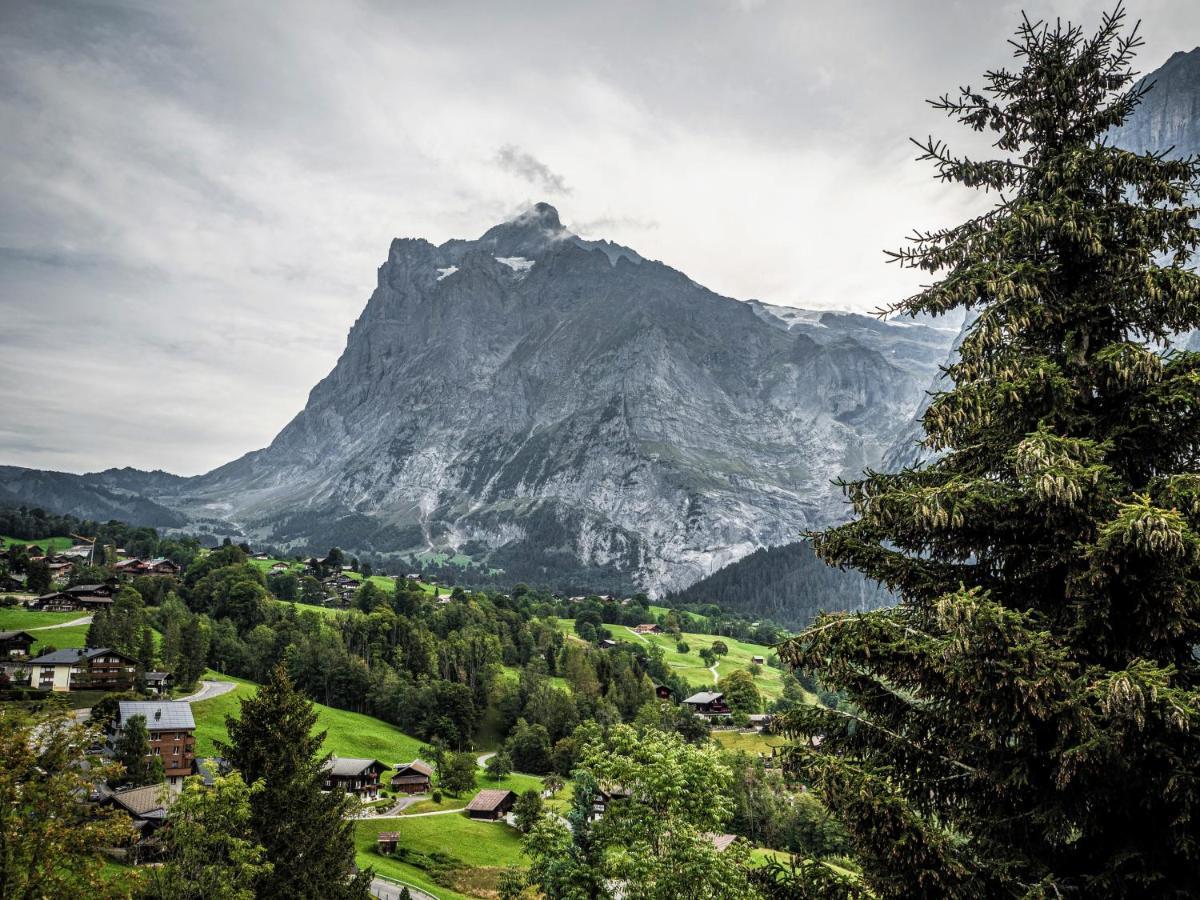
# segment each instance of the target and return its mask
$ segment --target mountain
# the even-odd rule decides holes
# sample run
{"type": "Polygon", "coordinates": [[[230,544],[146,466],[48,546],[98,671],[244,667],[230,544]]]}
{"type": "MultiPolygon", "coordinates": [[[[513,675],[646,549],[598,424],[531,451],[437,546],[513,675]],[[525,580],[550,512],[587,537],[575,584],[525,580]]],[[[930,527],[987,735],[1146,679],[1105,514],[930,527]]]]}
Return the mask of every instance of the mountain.
{"type": "Polygon", "coordinates": [[[799,541],[776,547],[759,549],[681,591],[668,595],[668,603],[695,607],[714,604],[729,612],[739,613],[751,619],[766,619],[788,628],[799,630],[809,625],[820,611],[868,611],[891,602],[891,596],[885,588],[854,571],[840,571],[819,560],[808,541],[799,541]]]}
{"type": "MultiPolygon", "coordinates": [[[[580,239],[565,228],[554,208],[542,203],[470,241],[393,240],[377,284],[333,371],[313,389],[305,407],[269,446],[194,479],[112,470],[85,478],[112,491],[134,492],[188,519],[190,529],[298,550],[339,546],[383,559],[413,552],[471,562],[519,580],[641,586],[652,591],[679,588],[759,547],[789,542],[807,529],[840,520],[846,507],[831,481],[877,464],[911,418],[954,333],[918,322],[888,323],[857,315],[795,310],[718,296],[680,272],[617,244],[580,239]]],[[[61,511],[90,515],[79,503],[61,511]]]]}
{"type": "Polygon", "coordinates": [[[1181,158],[1200,154],[1200,46],[1191,51],[1174,53],[1163,66],[1143,79],[1142,84],[1153,84],[1134,114],[1120,127],[1111,132],[1110,139],[1113,144],[1138,153],[1167,152],[1170,157],[1181,158]]]}
{"type": "Polygon", "coordinates": [[[181,528],[189,523],[188,517],[145,497],[146,485],[160,474],[169,479],[178,478],[160,473],[142,473],[135,470],[119,470],[83,476],[0,465],[0,506],[18,506],[41,507],[57,513],[77,515],[81,518],[104,522],[114,519],[157,528],[181,528]],[[132,487],[120,484],[122,478],[132,482],[132,487]],[[110,480],[104,476],[120,473],[110,480]]]}
{"type": "MultiPolygon", "coordinates": [[[[919,415],[953,350],[959,322],[927,318],[880,320],[847,313],[800,310],[718,296],[676,270],[615,243],[582,239],[564,227],[552,206],[541,204],[471,240],[395,239],[368,302],[332,372],[313,389],[305,407],[268,446],[195,479],[117,469],[85,476],[0,468],[0,502],[30,503],[91,518],[111,516],[307,552],[335,545],[382,560],[418,554],[436,562],[472,563],[492,577],[589,588],[679,590],[761,548],[789,544],[805,531],[844,520],[846,508],[832,481],[871,467],[903,465],[918,460],[919,415]]],[[[1200,153],[1200,48],[1176,55],[1150,77],[1156,87],[1114,140],[1132,149],[1200,153]]],[[[792,556],[766,554],[747,564],[794,566],[792,556]]]]}

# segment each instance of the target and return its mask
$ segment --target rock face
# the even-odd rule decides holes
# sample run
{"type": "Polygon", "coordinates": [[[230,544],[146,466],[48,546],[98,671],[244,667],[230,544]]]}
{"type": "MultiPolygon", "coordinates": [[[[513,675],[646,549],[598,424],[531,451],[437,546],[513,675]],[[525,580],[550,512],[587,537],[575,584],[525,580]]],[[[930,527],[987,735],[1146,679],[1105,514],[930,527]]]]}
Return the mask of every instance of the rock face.
{"type": "Polygon", "coordinates": [[[611,243],[582,241],[564,229],[554,208],[543,204],[471,241],[396,240],[335,370],[314,388],[304,410],[266,447],[155,498],[197,520],[220,520],[247,537],[286,548],[341,546],[376,554],[416,552],[458,554],[517,577],[607,573],[652,590],[681,587],[760,546],[781,543],[842,517],[844,506],[830,480],[878,463],[909,421],[953,334],[921,325],[887,325],[861,316],[807,313],[719,297],[669,267],[611,243]]]}
{"type": "Polygon", "coordinates": [[[1154,84],[1134,114],[1126,123],[1112,132],[1111,139],[1114,144],[1139,153],[1168,151],[1170,156],[1180,158],[1200,154],[1200,46],[1188,52],[1175,52],[1164,65],[1143,80],[1154,84]]]}

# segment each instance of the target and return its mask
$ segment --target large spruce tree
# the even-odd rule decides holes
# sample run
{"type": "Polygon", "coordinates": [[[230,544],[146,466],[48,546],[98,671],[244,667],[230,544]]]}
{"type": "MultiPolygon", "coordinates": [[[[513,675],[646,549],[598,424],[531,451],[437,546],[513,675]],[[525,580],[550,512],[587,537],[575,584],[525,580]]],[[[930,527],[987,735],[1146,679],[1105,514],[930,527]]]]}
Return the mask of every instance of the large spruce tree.
{"type": "Polygon", "coordinates": [[[955,228],[917,234],[896,259],[942,277],[893,311],[940,314],[964,306],[976,315],[949,375],[953,387],[934,398],[923,420],[934,461],[896,474],[869,473],[845,487],[857,519],[815,538],[825,561],[861,570],[900,594],[897,607],[871,614],[826,616],[780,651],[785,661],[820,675],[848,699],[840,709],[806,708],[785,722],[792,734],[822,737],[795,748],[790,761],[851,832],[869,889],[878,897],[1183,897],[1200,890],[1200,472],[1200,355],[1166,350],[1171,336],[1200,326],[1200,278],[1187,268],[1200,242],[1193,199],[1200,188],[1200,160],[1129,153],[1105,141],[1153,86],[1138,81],[1130,65],[1139,40],[1118,8],[1091,37],[1073,25],[1023,22],[1013,42],[1021,69],[986,73],[984,91],[965,89],[934,104],[968,128],[995,136],[996,159],[961,159],[933,138],[920,147],[941,178],[997,197],[990,211],[955,228]]]}
{"type": "Polygon", "coordinates": [[[323,792],[323,767],[329,756],[320,752],[326,733],[313,731],[317,718],[313,705],[296,691],[282,664],[275,666],[268,681],[253,697],[240,700],[241,718],[225,717],[230,741],[218,748],[249,785],[260,781],[250,798],[251,824],[254,838],[266,851],[266,860],[273,865],[255,884],[255,897],[294,900],[366,900],[371,870],[351,875],[355,856],[352,823],[345,818],[356,808],[352,796],[338,791],[323,792]]]}

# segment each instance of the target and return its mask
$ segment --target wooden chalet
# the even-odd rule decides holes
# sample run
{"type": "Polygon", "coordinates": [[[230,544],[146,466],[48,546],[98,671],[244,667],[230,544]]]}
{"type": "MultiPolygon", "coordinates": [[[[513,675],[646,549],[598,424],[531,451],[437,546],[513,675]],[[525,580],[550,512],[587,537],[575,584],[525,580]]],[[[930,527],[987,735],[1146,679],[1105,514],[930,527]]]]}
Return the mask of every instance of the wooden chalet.
{"type": "Polygon", "coordinates": [[[149,736],[151,755],[161,758],[168,784],[179,785],[183,779],[193,774],[195,758],[195,725],[190,703],[183,701],[120,701],[117,719],[110,725],[110,739],[114,747],[126,723],[135,716],[143,716],[149,736]]]}
{"type": "Polygon", "coordinates": [[[433,767],[418,758],[408,763],[400,763],[395,766],[395,772],[390,780],[390,786],[392,790],[408,794],[412,794],[428,792],[431,788],[431,780],[433,773],[433,767]]]}
{"type": "Polygon", "coordinates": [[[731,715],[731,711],[723,698],[723,693],[717,692],[699,692],[682,701],[682,704],[690,709],[697,715],[709,717],[722,717],[731,715]]]}
{"type": "Polygon", "coordinates": [[[739,839],[739,835],[729,834],[719,834],[713,833],[708,836],[717,852],[723,852],[729,848],[733,843],[739,839]]]}
{"type": "Polygon", "coordinates": [[[756,655],[752,657],[752,663],[759,665],[766,665],[766,660],[764,656],[756,655]]]}
{"type": "Polygon", "coordinates": [[[618,642],[611,639],[602,639],[599,644],[599,649],[613,649],[618,646],[618,642]]]}
{"type": "Polygon", "coordinates": [[[517,798],[516,794],[512,790],[498,789],[485,789],[478,792],[466,807],[467,814],[470,818],[496,821],[504,818],[511,810],[517,798]]]}
{"type": "Polygon", "coordinates": [[[389,768],[379,760],[363,758],[343,758],[331,756],[325,765],[325,776],[324,789],[328,791],[340,790],[357,795],[360,799],[371,800],[378,798],[380,775],[389,768]]]}
{"type": "Polygon", "coordinates": [[[111,792],[104,796],[101,802],[121,810],[130,816],[139,835],[139,841],[143,841],[156,831],[165,823],[170,809],[179,794],[171,790],[167,784],[160,783],[111,792]]]}
{"type": "Polygon", "coordinates": [[[143,680],[148,691],[155,694],[160,697],[167,693],[174,680],[173,675],[168,672],[145,672],[143,675],[143,680]]]}
{"type": "Polygon", "coordinates": [[[94,611],[111,607],[117,589],[112,584],[98,584],[75,585],[56,592],[40,596],[31,604],[32,608],[44,611],[94,611]]]}
{"type": "Polygon", "coordinates": [[[396,851],[399,839],[399,832],[391,831],[386,832],[380,832],[377,836],[377,840],[376,847],[378,852],[383,855],[388,855],[392,854],[396,851]]]}
{"type": "Polygon", "coordinates": [[[71,648],[45,654],[27,663],[31,673],[31,686],[38,689],[59,692],[82,690],[122,691],[131,688],[136,680],[137,660],[111,648],[71,648]]]}
{"type": "Polygon", "coordinates": [[[608,810],[613,801],[630,798],[631,792],[627,787],[610,785],[597,788],[596,792],[593,798],[591,818],[594,821],[600,819],[608,810]]]}
{"type": "Polygon", "coordinates": [[[160,557],[146,561],[144,565],[144,571],[140,574],[154,576],[175,576],[180,573],[181,567],[173,561],[164,557],[160,557]]]}
{"type": "Polygon", "coordinates": [[[644,624],[640,624],[634,627],[633,631],[638,634],[659,634],[663,633],[662,627],[655,623],[646,623],[644,624]]]}
{"type": "Polygon", "coordinates": [[[10,631],[0,631],[0,657],[7,659],[23,659],[29,657],[32,645],[37,641],[36,637],[25,631],[10,631]]]}
{"type": "Polygon", "coordinates": [[[656,698],[663,701],[669,701],[672,697],[672,692],[670,687],[660,684],[654,684],[654,690],[656,698]]]}

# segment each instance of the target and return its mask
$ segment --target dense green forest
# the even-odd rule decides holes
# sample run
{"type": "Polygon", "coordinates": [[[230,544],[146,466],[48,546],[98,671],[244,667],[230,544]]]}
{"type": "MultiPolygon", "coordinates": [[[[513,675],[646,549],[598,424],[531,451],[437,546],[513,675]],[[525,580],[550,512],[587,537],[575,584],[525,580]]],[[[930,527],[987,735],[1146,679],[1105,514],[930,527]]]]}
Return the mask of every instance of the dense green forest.
{"type": "Polygon", "coordinates": [[[893,599],[889,591],[877,582],[866,579],[857,571],[835,569],[819,559],[808,541],[800,541],[778,547],[762,548],[685,589],[668,595],[664,602],[677,607],[703,611],[715,606],[728,614],[772,621],[789,628],[805,628],[821,611],[865,611],[888,605],[893,599]]]}

